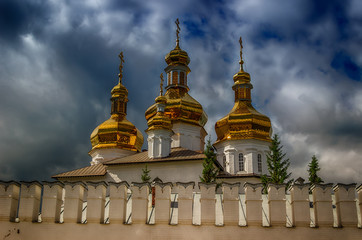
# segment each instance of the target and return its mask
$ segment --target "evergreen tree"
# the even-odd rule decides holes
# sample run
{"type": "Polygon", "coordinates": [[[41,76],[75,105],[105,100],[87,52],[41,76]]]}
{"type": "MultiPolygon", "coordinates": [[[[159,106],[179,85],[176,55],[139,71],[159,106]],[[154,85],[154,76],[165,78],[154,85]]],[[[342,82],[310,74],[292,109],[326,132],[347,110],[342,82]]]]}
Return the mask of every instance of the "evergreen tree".
{"type": "Polygon", "coordinates": [[[316,183],[323,183],[323,181],[317,174],[318,171],[320,171],[320,169],[317,157],[314,155],[313,154],[311,162],[308,164],[309,170],[308,168],[309,178],[309,182],[313,184],[316,183]]]}
{"type": "Polygon", "coordinates": [[[151,178],[149,175],[149,172],[152,171],[147,169],[147,164],[146,164],[144,169],[142,169],[142,173],[141,178],[142,182],[149,182],[151,178]]]}
{"type": "Polygon", "coordinates": [[[290,177],[291,173],[288,173],[288,169],[290,164],[289,159],[285,158],[286,154],[282,151],[283,146],[282,146],[278,135],[276,134],[272,137],[272,142],[269,148],[270,152],[267,155],[267,165],[269,173],[269,175],[262,175],[261,179],[264,186],[265,191],[267,191],[266,187],[268,183],[281,184],[286,183],[288,187],[294,179],[287,180],[290,177]]]}
{"type": "Polygon", "coordinates": [[[214,163],[216,161],[216,154],[215,154],[213,146],[212,147],[210,137],[207,142],[206,147],[204,151],[204,153],[206,156],[204,159],[203,163],[203,167],[202,178],[200,175],[200,178],[201,182],[206,183],[213,183],[216,181],[216,177],[218,174],[218,170],[215,168],[214,163]]]}

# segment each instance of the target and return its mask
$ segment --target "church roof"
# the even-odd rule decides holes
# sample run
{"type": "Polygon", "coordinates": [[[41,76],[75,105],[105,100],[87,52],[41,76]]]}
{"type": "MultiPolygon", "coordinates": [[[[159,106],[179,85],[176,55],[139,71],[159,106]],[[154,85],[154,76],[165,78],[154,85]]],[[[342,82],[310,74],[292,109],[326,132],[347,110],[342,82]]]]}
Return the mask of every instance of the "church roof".
{"type": "Polygon", "coordinates": [[[85,177],[100,176],[104,176],[106,173],[106,167],[102,164],[95,164],[97,165],[93,165],[81,168],[66,172],[62,173],[52,176],[52,178],[58,178],[77,177],[85,177]]]}
{"type": "Polygon", "coordinates": [[[194,160],[200,160],[206,157],[203,153],[202,153],[179,147],[175,148],[171,148],[171,152],[169,156],[168,157],[160,158],[149,158],[148,155],[148,151],[145,151],[141,153],[135,154],[117,159],[111,160],[103,163],[103,164],[108,165],[126,164],[135,163],[161,162],[177,161],[194,160]]]}
{"type": "Polygon", "coordinates": [[[260,178],[261,176],[261,174],[253,173],[234,174],[231,174],[227,172],[224,171],[220,173],[217,177],[218,178],[237,178],[244,177],[242,178],[247,177],[253,177],[260,178]]]}

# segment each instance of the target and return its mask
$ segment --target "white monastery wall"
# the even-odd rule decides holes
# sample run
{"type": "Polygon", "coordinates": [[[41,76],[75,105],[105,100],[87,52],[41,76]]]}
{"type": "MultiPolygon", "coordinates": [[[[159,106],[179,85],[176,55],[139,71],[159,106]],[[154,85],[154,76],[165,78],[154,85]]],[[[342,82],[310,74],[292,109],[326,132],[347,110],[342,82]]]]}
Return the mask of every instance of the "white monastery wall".
{"type": "Polygon", "coordinates": [[[311,187],[307,184],[293,186],[285,194],[285,185],[268,185],[268,194],[262,194],[262,185],[246,183],[243,187],[238,183],[221,185],[222,194],[215,194],[215,184],[198,183],[200,191],[195,193],[195,183],[156,183],[153,187],[146,183],[129,183],[81,182],[74,183],[46,182],[0,182],[0,237],[7,239],[115,239],[123,238],[132,239],[236,239],[244,238],[260,239],[361,239],[362,233],[361,217],[362,201],[362,186],[338,184],[333,187],[332,184],[318,185],[311,187]],[[174,188],[179,197],[173,199],[174,188]]]}

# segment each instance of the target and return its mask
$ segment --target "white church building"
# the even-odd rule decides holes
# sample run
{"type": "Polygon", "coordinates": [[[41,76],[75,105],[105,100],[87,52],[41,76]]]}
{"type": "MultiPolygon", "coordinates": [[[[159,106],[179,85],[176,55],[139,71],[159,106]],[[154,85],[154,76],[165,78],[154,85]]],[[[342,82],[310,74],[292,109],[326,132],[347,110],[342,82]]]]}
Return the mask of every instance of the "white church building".
{"type": "MultiPolygon", "coordinates": [[[[191,71],[188,66],[190,59],[186,51],[180,48],[178,32],[177,32],[176,47],[167,54],[165,58],[167,65],[165,69],[166,76],[165,91],[163,95],[163,76],[161,75],[160,95],[156,97],[155,101],[145,112],[148,127],[146,131],[147,135],[148,151],[141,150],[144,140],[142,134],[127,118],[128,91],[122,82],[123,52],[119,56],[121,60],[120,67],[119,82],[111,91],[111,114],[110,118],[95,128],[90,137],[92,148],[89,153],[92,159],[89,166],[58,174],[52,177],[61,181],[78,181],[141,182],[142,169],[147,165],[151,179],[166,182],[199,182],[202,174],[203,166],[205,138],[207,134],[204,128],[208,118],[201,104],[189,94],[188,75],[191,71]]],[[[233,76],[234,84],[232,88],[235,92],[235,101],[234,106],[228,114],[215,123],[215,130],[218,138],[213,145],[218,156],[214,166],[219,169],[218,182],[260,182],[260,176],[267,173],[266,158],[271,140],[271,123],[269,118],[255,110],[251,103],[251,94],[252,86],[249,73],[243,70],[242,43],[240,37],[240,70],[233,76]]]]}

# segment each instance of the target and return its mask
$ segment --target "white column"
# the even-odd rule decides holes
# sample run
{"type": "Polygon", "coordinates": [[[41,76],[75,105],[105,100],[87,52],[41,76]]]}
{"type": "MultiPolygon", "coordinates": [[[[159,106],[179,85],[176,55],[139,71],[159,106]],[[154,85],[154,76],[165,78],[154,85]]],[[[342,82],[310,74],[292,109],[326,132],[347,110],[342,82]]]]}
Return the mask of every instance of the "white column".
{"type": "Polygon", "coordinates": [[[232,174],[234,174],[236,173],[235,168],[235,155],[236,149],[230,146],[229,146],[225,148],[224,153],[225,151],[226,161],[226,171],[232,174]]]}

